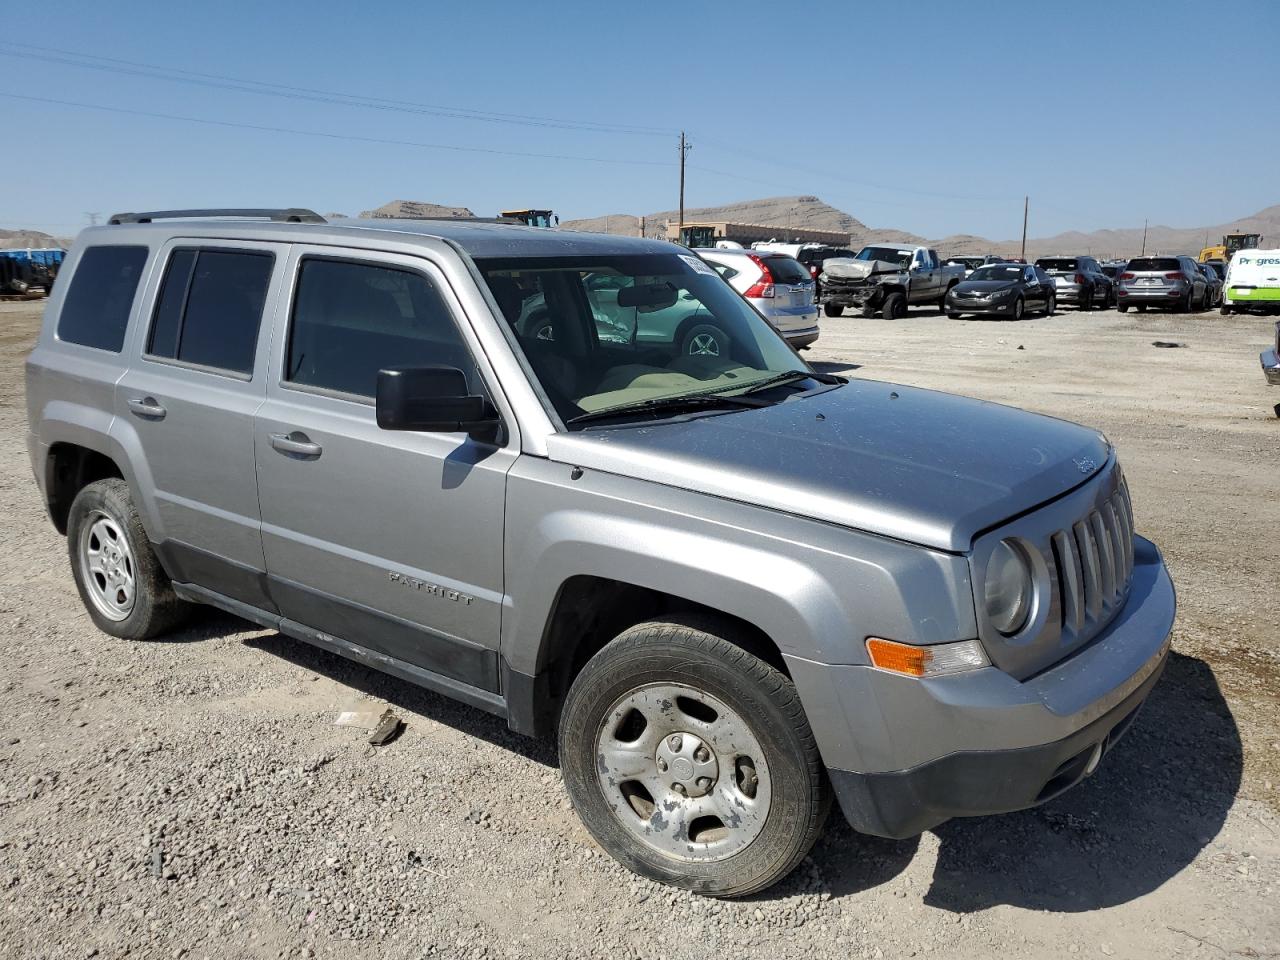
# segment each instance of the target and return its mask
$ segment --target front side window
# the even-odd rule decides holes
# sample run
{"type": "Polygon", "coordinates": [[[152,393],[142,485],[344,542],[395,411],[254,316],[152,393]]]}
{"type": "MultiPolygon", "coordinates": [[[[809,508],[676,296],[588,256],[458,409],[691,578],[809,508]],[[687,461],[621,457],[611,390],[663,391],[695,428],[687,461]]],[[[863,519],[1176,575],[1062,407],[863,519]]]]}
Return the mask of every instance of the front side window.
{"type": "Polygon", "coordinates": [[[117,353],[121,351],[131,309],[148,252],[146,246],[109,246],[88,247],[83,253],[72,277],[59,315],[56,335],[59,340],[117,353]]]}
{"type": "Polygon", "coordinates": [[[175,250],[168,263],[155,311],[146,351],[147,355],[251,376],[260,326],[275,256],[264,252],[220,249],[181,249],[175,250]]]}
{"type": "Polygon", "coordinates": [[[375,395],[378,371],[385,368],[442,365],[462,369],[472,393],[484,393],[478,372],[446,304],[431,280],[419,272],[367,262],[319,258],[303,258],[299,269],[283,378],[288,382],[369,399],[375,395]]]}
{"type": "Polygon", "coordinates": [[[561,418],[571,425],[584,415],[643,407],[659,401],[738,394],[787,372],[811,373],[769,324],[704,261],[686,253],[607,256],[481,259],[477,262],[491,292],[526,359],[561,418]]]}

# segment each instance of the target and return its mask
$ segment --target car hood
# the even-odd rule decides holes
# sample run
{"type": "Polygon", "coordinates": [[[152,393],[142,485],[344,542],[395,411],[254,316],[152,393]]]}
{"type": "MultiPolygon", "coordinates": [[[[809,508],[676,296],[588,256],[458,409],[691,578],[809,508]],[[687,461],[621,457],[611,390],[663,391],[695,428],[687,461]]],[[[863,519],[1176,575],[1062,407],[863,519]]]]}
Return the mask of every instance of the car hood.
{"type": "Polygon", "coordinates": [[[1108,461],[1109,447],[1097,430],[989,402],[888,383],[855,380],[836,388],[766,407],[684,419],[556,434],[547,442],[550,458],[575,466],[640,478],[954,552],[966,552],[976,534],[1078,486],[1108,461]]]}
{"type": "Polygon", "coordinates": [[[955,288],[957,293],[977,292],[982,293],[991,293],[1017,286],[1017,281],[1007,280],[968,280],[957,284],[955,288]]]}

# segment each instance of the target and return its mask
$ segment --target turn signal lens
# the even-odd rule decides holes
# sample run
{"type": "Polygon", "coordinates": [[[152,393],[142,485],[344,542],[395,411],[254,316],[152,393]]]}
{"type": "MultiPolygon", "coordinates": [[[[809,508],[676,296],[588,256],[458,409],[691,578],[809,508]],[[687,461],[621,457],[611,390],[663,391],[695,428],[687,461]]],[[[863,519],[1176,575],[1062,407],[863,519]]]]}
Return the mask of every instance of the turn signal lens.
{"type": "Polygon", "coordinates": [[[908,645],[877,637],[868,637],[866,643],[872,666],[910,676],[927,678],[954,674],[991,665],[978,640],[973,640],[927,646],[908,645]]]}

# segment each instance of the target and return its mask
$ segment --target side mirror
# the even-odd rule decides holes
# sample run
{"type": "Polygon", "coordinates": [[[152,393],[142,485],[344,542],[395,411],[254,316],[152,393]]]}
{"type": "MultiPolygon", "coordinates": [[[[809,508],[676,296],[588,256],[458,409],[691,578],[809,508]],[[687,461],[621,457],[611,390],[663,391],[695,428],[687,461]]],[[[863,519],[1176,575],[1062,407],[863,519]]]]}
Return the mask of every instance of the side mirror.
{"type": "Polygon", "coordinates": [[[411,368],[393,368],[380,370],[377,377],[375,403],[376,419],[379,427],[388,430],[435,432],[481,432],[495,428],[499,420],[485,396],[469,395],[465,375],[460,369],[446,366],[428,366],[411,368]]]}

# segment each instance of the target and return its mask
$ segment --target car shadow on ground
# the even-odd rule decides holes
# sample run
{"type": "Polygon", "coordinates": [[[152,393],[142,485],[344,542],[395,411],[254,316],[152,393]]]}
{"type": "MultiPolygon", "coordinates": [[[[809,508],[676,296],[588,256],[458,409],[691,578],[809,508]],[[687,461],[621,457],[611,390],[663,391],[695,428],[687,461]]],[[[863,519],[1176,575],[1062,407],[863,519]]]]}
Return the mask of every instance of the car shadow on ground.
{"type": "MultiPolygon", "coordinates": [[[[1210,667],[1201,660],[1175,653],[1138,719],[1092,778],[1042,807],[1009,815],[949,821],[935,829],[941,845],[926,904],[962,914],[1004,904],[1039,910],[1079,912],[1126,903],[1155,890],[1184,869],[1221,830],[1241,782],[1243,753],[1239,732],[1210,667]]],[[[815,851],[815,858],[833,897],[864,888],[874,876],[861,861],[865,850],[885,871],[915,855],[917,842],[845,837],[842,823],[815,851]],[[844,850],[832,850],[832,841],[845,844],[844,850]]]]}
{"type": "Polygon", "coordinates": [[[857,363],[841,361],[814,361],[809,364],[814,370],[822,373],[837,374],[854,371],[859,369],[863,366],[857,363]]]}
{"type": "MultiPolygon", "coordinates": [[[[480,738],[546,767],[558,768],[555,744],[551,739],[536,739],[513,733],[504,719],[398,678],[273,631],[244,640],[246,644],[366,694],[384,700],[392,707],[408,713],[421,715],[469,736],[480,738]]],[[[412,727],[415,718],[402,716],[408,726],[412,727]]]]}

